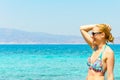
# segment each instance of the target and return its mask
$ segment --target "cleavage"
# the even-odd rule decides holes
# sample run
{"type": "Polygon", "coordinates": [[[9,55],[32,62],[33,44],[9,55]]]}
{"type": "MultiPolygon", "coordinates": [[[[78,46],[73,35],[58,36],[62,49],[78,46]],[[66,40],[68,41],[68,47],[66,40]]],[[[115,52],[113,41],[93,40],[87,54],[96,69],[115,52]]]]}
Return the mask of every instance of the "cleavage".
{"type": "Polygon", "coordinates": [[[100,52],[94,52],[91,57],[91,62],[93,65],[98,58],[99,58],[100,52]]]}

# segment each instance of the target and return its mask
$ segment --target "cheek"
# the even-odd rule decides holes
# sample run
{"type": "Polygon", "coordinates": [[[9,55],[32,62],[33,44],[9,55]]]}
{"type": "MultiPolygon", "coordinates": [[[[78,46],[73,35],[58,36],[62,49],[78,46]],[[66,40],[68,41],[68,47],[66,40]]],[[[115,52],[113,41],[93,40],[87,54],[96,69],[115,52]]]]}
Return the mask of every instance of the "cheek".
{"type": "Polygon", "coordinates": [[[93,38],[97,40],[98,39],[102,39],[102,37],[100,36],[96,36],[93,38]]]}

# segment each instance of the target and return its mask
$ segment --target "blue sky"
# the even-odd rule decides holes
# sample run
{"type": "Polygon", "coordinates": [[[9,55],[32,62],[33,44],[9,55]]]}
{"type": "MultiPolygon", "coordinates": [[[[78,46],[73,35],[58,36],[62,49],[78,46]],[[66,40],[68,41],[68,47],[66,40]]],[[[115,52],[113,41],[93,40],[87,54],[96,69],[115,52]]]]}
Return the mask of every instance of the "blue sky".
{"type": "Polygon", "coordinates": [[[112,25],[112,32],[113,34],[117,34],[120,33],[120,27],[119,29],[120,21],[119,23],[120,19],[120,1],[118,0],[77,0],[0,0],[0,28],[13,28],[27,31],[36,32],[44,32],[54,34],[73,35],[80,35],[79,28],[80,25],[90,24],[103,23],[107,23],[111,25],[112,25]]]}

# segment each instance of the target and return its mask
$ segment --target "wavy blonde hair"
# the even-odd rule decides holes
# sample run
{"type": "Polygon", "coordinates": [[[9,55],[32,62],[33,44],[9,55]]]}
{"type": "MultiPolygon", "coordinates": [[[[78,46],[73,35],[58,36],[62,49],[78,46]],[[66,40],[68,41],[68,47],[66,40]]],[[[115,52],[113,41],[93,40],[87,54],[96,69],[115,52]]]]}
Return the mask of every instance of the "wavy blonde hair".
{"type": "Polygon", "coordinates": [[[97,24],[96,27],[97,27],[101,30],[100,31],[105,33],[105,37],[108,43],[109,42],[113,42],[114,40],[114,36],[113,38],[111,31],[110,33],[111,29],[110,25],[106,24],[97,24]]]}

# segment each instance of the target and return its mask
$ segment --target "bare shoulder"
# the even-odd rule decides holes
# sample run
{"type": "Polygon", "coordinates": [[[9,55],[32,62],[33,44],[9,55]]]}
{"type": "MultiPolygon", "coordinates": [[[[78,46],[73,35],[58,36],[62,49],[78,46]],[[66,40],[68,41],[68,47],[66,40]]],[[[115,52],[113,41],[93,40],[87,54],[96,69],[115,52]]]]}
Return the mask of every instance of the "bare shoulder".
{"type": "Polygon", "coordinates": [[[114,57],[114,51],[108,46],[107,46],[105,51],[105,55],[107,58],[114,57]]]}

